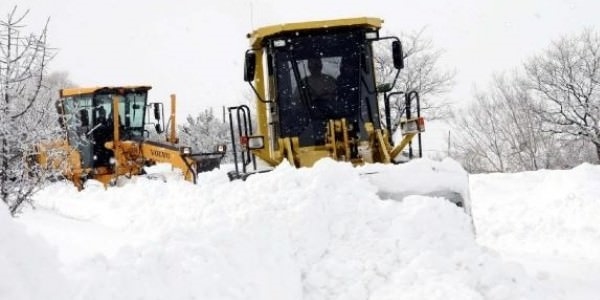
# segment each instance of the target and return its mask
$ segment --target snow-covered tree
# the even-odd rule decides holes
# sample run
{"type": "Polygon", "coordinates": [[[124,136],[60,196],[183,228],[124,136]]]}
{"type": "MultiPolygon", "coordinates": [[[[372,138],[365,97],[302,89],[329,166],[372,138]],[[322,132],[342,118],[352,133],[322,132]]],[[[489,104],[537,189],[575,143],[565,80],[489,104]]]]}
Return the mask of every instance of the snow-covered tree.
{"type": "Polygon", "coordinates": [[[596,31],[587,29],[579,34],[564,37],[552,43],[550,47],[541,54],[531,59],[526,63],[527,79],[528,86],[536,100],[540,103],[538,112],[546,125],[544,129],[575,141],[586,141],[595,145],[597,158],[600,162],[600,33],[596,31]]]}
{"type": "Polygon", "coordinates": [[[57,135],[61,129],[56,125],[50,126],[50,119],[57,119],[52,115],[53,103],[48,96],[51,92],[45,84],[48,64],[52,57],[53,51],[49,48],[46,40],[47,36],[47,24],[38,34],[26,33],[24,21],[29,11],[20,14],[16,7],[8,13],[4,19],[0,19],[0,170],[0,197],[3,202],[7,203],[12,214],[16,213],[21,205],[30,200],[32,196],[39,188],[47,174],[33,162],[36,152],[36,145],[57,135]]]}
{"type": "Polygon", "coordinates": [[[561,135],[544,130],[545,126],[543,118],[537,113],[541,108],[539,102],[533,101],[520,75],[515,72],[513,75],[496,75],[488,89],[484,92],[479,92],[475,97],[475,101],[454,116],[453,123],[454,128],[452,137],[453,147],[451,156],[461,161],[464,167],[471,172],[509,172],[544,169],[573,167],[585,161],[589,161],[589,156],[584,155],[591,144],[584,141],[574,142],[561,135]]]}
{"type": "Polygon", "coordinates": [[[455,133],[453,137],[454,147],[453,156],[460,159],[465,167],[472,172],[497,172],[533,170],[548,166],[545,163],[545,136],[540,132],[541,122],[529,107],[530,103],[526,91],[512,78],[508,78],[504,75],[497,75],[486,92],[479,92],[475,97],[475,101],[466,108],[455,115],[454,121],[455,133]]]}
{"type": "MultiPolygon", "coordinates": [[[[454,83],[455,71],[442,68],[440,61],[443,51],[435,47],[431,38],[425,36],[425,30],[423,29],[417,32],[405,33],[398,35],[403,45],[405,64],[392,91],[401,91],[406,93],[414,90],[420,93],[422,111],[427,114],[429,120],[448,118],[449,114],[448,101],[442,97],[450,90],[454,83]]],[[[379,83],[391,83],[396,73],[394,66],[390,44],[388,40],[374,43],[375,56],[374,61],[377,78],[379,83]]],[[[392,124],[397,125],[400,118],[405,110],[404,97],[396,97],[391,100],[390,106],[392,111],[392,124]]]]}
{"type": "Polygon", "coordinates": [[[228,149],[231,149],[230,145],[231,141],[229,124],[223,120],[216,117],[212,109],[207,109],[195,116],[188,115],[186,119],[187,123],[179,126],[179,136],[181,144],[192,147],[193,152],[214,152],[216,146],[225,144],[228,145],[228,149]]]}

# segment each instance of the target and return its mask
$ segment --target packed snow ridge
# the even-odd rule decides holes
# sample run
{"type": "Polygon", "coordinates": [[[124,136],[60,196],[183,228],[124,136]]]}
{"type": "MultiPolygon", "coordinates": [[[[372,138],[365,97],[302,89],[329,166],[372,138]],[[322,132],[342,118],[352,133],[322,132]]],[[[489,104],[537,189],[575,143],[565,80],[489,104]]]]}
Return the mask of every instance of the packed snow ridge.
{"type": "MultiPolygon", "coordinates": [[[[527,175],[500,175],[498,185],[488,175],[477,177],[477,198],[473,197],[473,213],[478,235],[483,235],[486,248],[476,241],[472,220],[462,209],[442,198],[407,194],[401,199],[390,199],[382,189],[396,193],[407,182],[429,186],[457,187],[458,183],[443,183],[443,178],[431,178],[431,170],[467,176],[457,164],[450,160],[439,162],[420,160],[400,166],[375,165],[361,168],[329,160],[321,160],[312,168],[295,169],[284,163],[271,172],[249,177],[247,181],[228,182],[225,169],[201,174],[198,185],[189,184],[173,174],[166,182],[137,177],[122,186],[105,189],[98,185],[89,185],[81,192],[64,182],[50,184],[37,197],[37,208],[26,210],[16,221],[0,208],[0,279],[0,299],[569,299],[563,291],[550,285],[547,279],[527,272],[520,264],[507,261],[487,247],[506,240],[512,243],[528,231],[524,228],[511,237],[507,222],[500,220],[494,225],[478,219],[477,212],[491,218],[493,210],[489,205],[478,207],[478,201],[486,202],[504,193],[500,187],[513,176],[535,177],[538,173],[527,175]]],[[[597,188],[586,189],[590,182],[568,183],[591,176],[598,181],[600,168],[587,165],[564,173],[562,187],[540,184],[539,189],[551,193],[550,188],[585,188],[568,199],[579,204],[565,204],[567,214],[578,214],[585,207],[598,209],[597,188]]],[[[582,223],[559,233],[570,234],[585,227],[585,234],[599,239],[600,229],[596,223],[583,225],[588,219],[581,220],[572,215],[582,223]]],[[[546,233],[562,223],[543,222],[546,233]]],[[[522,246],[533,251],[544,245],[533,242],[522,246]]],[[[594,256],[590,249],[579,254],[594,256]]],[[[532,227],[537,220],[529,220],[532,227]]]]}

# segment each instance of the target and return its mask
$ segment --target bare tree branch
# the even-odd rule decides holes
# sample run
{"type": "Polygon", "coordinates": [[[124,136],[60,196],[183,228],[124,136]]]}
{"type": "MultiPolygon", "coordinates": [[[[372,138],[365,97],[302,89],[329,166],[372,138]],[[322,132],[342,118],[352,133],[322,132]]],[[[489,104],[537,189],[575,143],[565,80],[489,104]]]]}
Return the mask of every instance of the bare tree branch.
{"type": "MultiPolygon", "coordinates": [[[[406,93],[415,90],[419,92],[422,103],[421,108],[430,120],[447,118],[449,114],[449,103],[441,97],[450,90],[454,83],[455,72],[451,70],[444,70],[439,63],[439,59],[443,55],[443,51],[435,47],[431,39],[425,35],[425,28],[415,32],[399,35],[403,43],[404,56],[406,63],[405,68],[400,72],[400,76],[393,91],[402,91],[406,93]]],[[[389,83],[393,81],[396,71],[393,66],[388,43],[381,42],[374,44],[375,56],[375,69],[378,81],[389,83]]],[[[392,125],[397,124],[404,111],[404,103],[400,100],[392,102],[392,125]]]]}
{"type": "Polygon", "coordinates": [[[505,74],[494,76],[492,83],[486,92],[481,92],[475,96],[475,102],[454,117],[453,121],[455,148],[452,156],[462,161],[466,168],[472,172],[499,172],[533,170],[544,168],[561,168],[574,166],[588,159],[582,153],[590,153],[581,149],[590,149],[592,143],[586,142],[583,148],[566,137],[567,133],[564,129],[571,122],[563,120],[566,125],[548,127],[548,120],[556,120],[555,115],[538,113],[547,111],[545,106],[531,98],[526,81],[516,72],[509,76],[505,74]]]}
{"type": "MultiPolygon", "coordinates": [[[[16,6],[0,23],[0,199],[7,203],[12,214],[16,214],[23,203],[31,203],[31,196],[39,190],[48,173],[33,162],[33,158],[37,151],[36,146],[55,138],[62,138],[63,130],[57,123],[57,115],[51,100],[58,94],[56,82],[52,82],[53,76],[46,78],[48,65],[53,56],[53,50],[47,46],[47,38],[48,20],[39,35],[24,32],[26,27],[24,23],[29,11],[20,14],[16,6]]],[[[49,155],[60,155],[57,152],[49,155]]]]}
{"type": "MultiPolygon", "coordinates": [[[[569,135],[573,139],[584,139],[600,147],[600,114],[600,95],[598,91],[600,79],[600,33],[587,29],[579,34],[564,37],[556,41],[544,52],[526,63],[527,79],[528,87],[542,105],[539,113],[551,132],[569,135]]],[[[597,159],[600,160],[600,148],[598,148],[598,155],[597,159]]]]}

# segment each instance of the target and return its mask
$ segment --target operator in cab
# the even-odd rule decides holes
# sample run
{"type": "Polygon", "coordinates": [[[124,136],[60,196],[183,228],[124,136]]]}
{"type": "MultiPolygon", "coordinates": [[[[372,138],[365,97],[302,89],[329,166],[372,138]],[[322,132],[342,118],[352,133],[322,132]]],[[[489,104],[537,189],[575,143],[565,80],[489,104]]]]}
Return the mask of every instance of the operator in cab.
{"type": "Polygon", "coordinates": [[[335,101],[337,89],[336,81],[335,77],[322,73],[323,65],[320,57],[314,57],[307,60],[308,71],[310,74],[300,80],[294,94],[294,99],[299,103],[304,103],[304,109],[297,111],[298,122],[303,128],[299,133],[300,144],[323,144],[325,135],[326,126],[326,122],[331,112],[331,106],[335,101]]]}
{"type": "Polygon", "coordinates": [[[320,58],[310,58],[307,63],[310,74],[304,78],[302,80],[300,87],[308,88],[309,93],[312,101],[318,101],[322,100],[327,101],[331,101],[335,99],[336,93],[336,80],[332,76],[322,73],[323,64],[320,58]]]}

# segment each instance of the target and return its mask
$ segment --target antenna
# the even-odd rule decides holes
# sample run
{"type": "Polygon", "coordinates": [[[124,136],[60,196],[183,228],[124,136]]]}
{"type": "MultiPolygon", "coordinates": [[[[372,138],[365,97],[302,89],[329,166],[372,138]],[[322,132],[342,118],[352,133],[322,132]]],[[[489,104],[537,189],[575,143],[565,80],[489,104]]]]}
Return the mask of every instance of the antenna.
{"type": "Polygon", "coordinates": [[[254,29],[253,20],[253,1],[251,0],[250,3],[250,28],[253,29],[254,29]]]}

